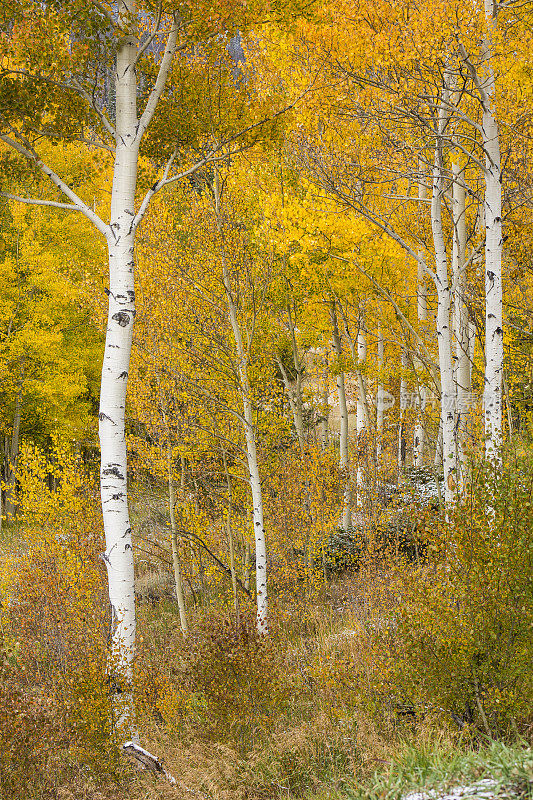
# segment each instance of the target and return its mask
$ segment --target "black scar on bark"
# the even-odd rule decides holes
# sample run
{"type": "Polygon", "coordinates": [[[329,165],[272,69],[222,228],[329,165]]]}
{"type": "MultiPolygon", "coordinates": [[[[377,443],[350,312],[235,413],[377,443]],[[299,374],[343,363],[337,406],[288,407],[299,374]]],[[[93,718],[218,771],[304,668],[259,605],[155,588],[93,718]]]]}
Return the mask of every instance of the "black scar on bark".
{"type": "Polygon", "coordinates": [[[119,326],[124,327],[128,325],[130,321],[130,317],[128,313],[121,311],[119,311],[112,316],[112,319],[118,322],[119,326]]]}
{"type": "Polygon", "coordinates": [[[495,334],[500,335],[504,334],[503,333],[503,331],[501,327],[497,327],[495,331],[495,334]]]}
{"type": "Polygon", "coordinates": [[[124,493],[121,492],[121,493],[112,494],[111,499],[114,500],[119,500],[124,497],[124,493]]]}
{"type": "Polygon", "coordinates": [[[115,466],[102,470],[102,475],[107,476],[113,476],[122,480],[124,479],[124,476],[116,466],[115,466]]]}
{"type": "Polygon", "coordinates": [[[491,282],[492,281],[493,281],[495,277],[495,273],[489,270],[487,272],[487,276],[491,282]]]}
{"type": "Polygon", "coordinates": [[[135,298],[135,291],[133,290],[127,290],[127,294],[129,298],[133,301],[135,298]]]}
{"type": "Polygon", "coordinates": [[[128,373],[127,371],[123,371],[118,377],[120,378],[118,379],[127,379],[128,377],[128,373]]]}
{"type": "Polygon", "coordinates": [[[99,416],[99,420],[103,421],[104,419],[109,421],[113,424],[115,424],[113,420],[107,415],[103,412],[100,412],[98,416],[99,416]]]}

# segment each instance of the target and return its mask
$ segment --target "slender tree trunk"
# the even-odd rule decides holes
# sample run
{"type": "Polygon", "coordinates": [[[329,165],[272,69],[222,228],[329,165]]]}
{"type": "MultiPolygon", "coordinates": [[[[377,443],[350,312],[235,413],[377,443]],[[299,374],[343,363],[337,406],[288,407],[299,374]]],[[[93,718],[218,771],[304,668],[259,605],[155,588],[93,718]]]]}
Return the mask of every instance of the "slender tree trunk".
{"type": "Polygon", "coordinates": [[[398,433],[398,483],[400,484],[405,467],[406,461],[406,447],[405,424],[405,419],[407,407],[407,380],[406,373],[408,365],[407,353],[402,349],[401,362],[401,371],[399,407],[400,411],[398,433]]]}
{"type": "MultiPolygon", "coordinates": [[[[229,320],[235,342],[243,408],[243,420],[249,476],[253,507],[253,523],[255,543],[256,567],[257,631],[263,634],[268,633],[267,556],[263,512],[262,492],[256,445],[256,429],[251,398],[251,390],[248,374],[248,354],[244,346],[238,316],[238,312],[233,295],[229,273],[225,259],[223,259],[223,277],[229,320]]],[[[216,222],[221,233],[220,214],[220,196],[218,180],[218,174],[215,174],[214,189],[216,222]]]]}
{"type": "Polygon", "coordinates": [[[15,515],[16,507],[16,489],[17,471],[20,440],[20,429],[22,406],[22,386],[19,384],[15,405],[11,440],[8,449],[6,463],[6,478],[5,511],[6,521],[11,521],[15,515]]]}
{"type": "MultiPolygon", "coordinates": [[[[110,231],[107,237],[109,256],[109,306],[100,395],[99,432],[101,451],[101,496],[106,542],[104,557],[107,568],[112,619],[111,665],[117,690],[114,697],[116,724],[120,731],[135,737],[131,690],[136,624],[135,612],[133,550],[127,498],[127,467],[125,429],[126,388],[129,369],[135,307],[134,274],[134,239],[133,220],[138,156],[136,98],[137,89],[134,62],[136,55],[136,42],[133,36],[124,36],[117,48],[115,81],[116,91],[116,152],[111,200],[110,231]]],[[[122,15],[130,10],[129,3],[120,4],[122,15]]]]}
{"type": "MultiPolygon", "coordinates": [[[[413,433],[413,465],[418,468],[423,467],[426,435],[425,422],[425,416],[427,401],[427,387],[418,381],[418,387],[419,407],[413,433]]],[[[419,323],[427,323],[427,287],[424,270],[422,264],[422,259],[423,253],[419,252],[420,258],[418,262],[417,275],[417,315],[419,323]]],[[[418,182],[418,197],[422,205],[427,197],[427,186],[423,179],[418,182]]]]}
{"type": "MultiPolygon", "coordinates": [[[[344,479],[344,508],[342,520],[342,529],[347,532],[352,525],[351,492],[349,450],[348,425],[348,413],[345,390],[344,371],[339,371],[337,377],[337,388],[339,404],[340,422],[340,446],[339,467],[344,479]]],[[[340,361],[342,357],[342,347],[339,332],[335,301],[331,301],[329,309],[332,326],[332,335],[335,352],[340,361]]]]}
{"type": "Polygon", "coordinates": [[[377,352],[378,364],[378,379],[376,405],[376,460],[378,465],[382,454],[383,438],[384,416],[384,392],[383,379],[384,357],[384,340],[382,327],[379,325],[378,332],[377,352]]]}
{"type": "Polygon", "coordinates": [[[300,360],[296,336],[295,325],[292,316],[290,306],[287,310],[294,369],[296,374],[296,379],[294,389],[294,420],[301,451],[304,452],[306,446],[304,431],[302,388],[302,379],[304,368],[300,360]]]}
{"type": "Polygon", "coordinates": [[[244,571],[244,585],[246,590],[249,590],[250,586],[251,570],[251,555],[250,546],[247,540],[245,546],[244,571]]]}
{"type": "Polygon", "coordinates": [[[453,214],[454,232],[452,256],[452,268],[454,291],[455,374],[456,390],[456,421],[457,465],[459,494],[463,493],[466,476],[466,454],[465,449],[468,415],[471,403],[471,371],[470,366],[468,313],[465,301],[466,285],[466,276],[464,267],[466,250],[466,193],[464,183],[464,173],[458,164],[453,163],[452,168],[455,180],[453,186],[453,214]]]}
{"type": "Polygon", "coordinates": [[[301,391],[298,385],[291,384],[289,377],[281,359],[279,357],[277,361],[282,377],[285,389],[289,403],[301,453],[305,448],[305,442],[301,395],[301,391]]]}
{"type": "Polygon", "coordinates": [[[486,76],[481,88],[483,110],[482,135],[485,154],[485,202],[484,206],[485,216],[485,352],[486,358],[484,392],[484,401],[486,456],[499,464],[502,439],[502,407],[503,343],[502,258],[502,178],[498,123],[496,115],[496,88],[492,57],[491,33],[495,25],[496,4],[491,0],[485,0],[485,10],[488,32],[483,48],[486,76]]]}
{"type": "MultiPolygon", "coordinates": [[[[448,273],[447,257],[442,225],[441,206],[444,189],[443,170],[442,137],[446,122],[446,111],[442,106],[439,112],[434,161],[431,212],[431,220],[436,263],[437,313],[437,331],[441,388],[441,413],[445,499],[446,505],[450,506],[455,502],[457,477],[456,472],[455,411],[455,391],[452,356],[452,347],[450,317],[451,307],[451,290],[448,273]]],[[[449,94],[447,87],[443,87],[445,95],[449,94]]]]}
{"type": "Polygon", "coordinates": [[[172,472],[172,465],[171,450],[169,445],[168,458],[168,478],[169,500],[169,508],[171,527],[171,539],[172,559],[174,575],[176,597],[178,605],[180,620],[180,624],[184,637],[187,633],[188,629],[185,600],[180,568],[176,516],[175,511],[176,497],[172,472]]]}
{"type": "Polygon", "coordinates": [[[368,401],[365,381],[361,369],[365,367],[367,356],[367,346],[366,333],[363,320],[360,326],[357,338],[357,368],[358,393],[356,411],[356,426],[358,449],[358,462],[356,484],[357,482],[357,505],[362,507],[362,492],[364,483],[362,462],[363,458],[363,454],[366,450],[366,441],[370,434],[369,419],[368,401]]]}
{"type": "Polygon", "coordinates": [[[324,358],[324,364],[322,390],[322,420],[320,424],[321,434],[321,441],[322,449],[325,450],[329,447],[329,432],[328,428],[329,408],[329,370],[327,353],[324,358]]]}
{"type": "Polygon", "coordinates": [[[237,625],[239,622],[239,606],[238,597],[237,578],[235,562],[235,553],[232,526],[232,493],[231,480],[227,464],[226,452],[223,449],[223,461],[228,493],[228,505],[226,525],[229,554],[230,569],[234,602],[234,607],[237,625]]]}

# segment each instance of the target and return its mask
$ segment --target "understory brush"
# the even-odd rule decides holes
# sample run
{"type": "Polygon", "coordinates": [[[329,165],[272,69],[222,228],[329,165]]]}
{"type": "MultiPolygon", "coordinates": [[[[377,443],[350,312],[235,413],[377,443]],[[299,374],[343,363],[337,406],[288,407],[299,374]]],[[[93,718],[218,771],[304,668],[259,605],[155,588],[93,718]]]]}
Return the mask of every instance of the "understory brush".
{"type": "Polygon", "coordinates": [[[139,603],[135,701],[143,746],[160,756],[177,780],[177,788],[149,773],[140,773],[122,758],[113,735],[106,662],[109,625],[97,502],[68,453],[64,452],[60,483],[51,491],[42,476],[53,467],[32,450],[23,457],[25,496],[19,519],[23,546],[7,563],[2,584],[0,722],[0,798],[23,798],[187,798],[199,800],[270,800],[285,797],[350,798],[399,797],[420,779],[436,785],[440,780],[482,776],[482,750],[493,774],[530,790],[531,761],[519,760],[515,776],[506,744],[485,746],[487,740],[530,741],[532,727],[533,529],[533,463],[508,458],[497,482],[487,469],[479,469],[466,499],[449,518],[417,516],[417,535],[424,544],[424,557],[414,561],[397,547],[370,553],[358,571],[321,583],[311,592],[273,595],[268,636],[257,634],[253,602],[241,601],[238,616],[231,607],[189,603],[189,633],[182,635],[177,605],[170,593],[139,603]]]}

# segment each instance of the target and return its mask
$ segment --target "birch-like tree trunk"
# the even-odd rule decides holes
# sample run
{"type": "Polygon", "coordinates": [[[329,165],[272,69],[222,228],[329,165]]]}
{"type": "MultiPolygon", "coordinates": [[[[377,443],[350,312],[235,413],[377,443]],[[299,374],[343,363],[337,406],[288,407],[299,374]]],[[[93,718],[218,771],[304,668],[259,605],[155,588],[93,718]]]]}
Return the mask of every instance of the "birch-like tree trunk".
{"type": "Polygon", "coordinates": [[[496,86],[494,69],[492,63],[492,47],[491,34],[494,28],[497,5],[493,0],[485,0],[484,4],[487,27],[487,35],[483,44],[485,78],[479,85],[483,109],[482,134],[485,157],[484,179],[485,183],[485,354],[484,408],[486,447],[486,457],[499,463],[502,438],[503,328],[502,265],[502,176],[498,125],[496,110],[496,86]]]}
{"type": "Polygon", "coordinates": [[[176,494],[172,471],[172,463],[171,448],[169,444],[168,451],[168,478],[169,500],[169,509],[171,528],[171,541],[172,559],[174,575],[175,590],[179,613],[181,630],[184,636],[187,635],[188,629],[185,600],[179,558],[179,554],[176,515],[175,509],[176,503],[176,494]]]}
{"type": "MultiPolygon", "coordinates": [[[[418,391],[419,407],[414,427],[413,438],[413,465],[419,468],[423,466],[424,458],[426,434],[425,421],[425,416],[427,401],[427,387],[418,381],[418,391]]],[[[425,272],[423,266],[423,252],[419,250],[419,258],[417,268],[417,316],[419,323],[425,323],[427,320],[427,288],[425,272]]],[[[425,182],[421,179],[418,183],[418,199],[422,205],[427,198],[427,187],[425,182]]]]}
{"type": "MultiPolygon", "coordinates": [[[[455,389],[452,356],[452,344],[450,318],[451,306],[451,288],[449,279],[446,249],[443,231],[441,206],[444,191],[442,138],[446,123],[445,102],[439,110],[436,135],[435,156],[433,171],[431,213],[431,220],[436,266],[435,273],[437,293],[437,330],[441,391],[442,456],[444,475],[445,501],[448,507],[455,501],[457,476],[456,475],[455,410],[455,389]]],[[[444,86],[445,100],[449,93],[444,86]]]]}
{"type": "Polygon", "coordinates": [[[324,367],[322,375],[322,419],[320,423],[321,441],[321,445],[323,450],[327,449],[329,445],[329,369],[327,353],[324,357],[324,367]]]}
{"type": "Polygon", "coordinates": [[[406,462],[406,447],[405,424],[405,420],[408,402],[407,374],[408,360],[406,351],[402,349],[401,360],[401,373],[400,386],[399,409],[400,413],[398,431],[398,483],[401,482],[403,472],[406,462]]]}
{"type": "Polygon", "coordinates": [[[465,262],[466,246],[466,193],[464,181],[464,173],[459,164],[453,163],[452,168],[454,178],[452,203],[453,229],[452,267],[454,293],[455,378],[456,388],[456,425],[457,464],[459,493],[462,494],[466,473],[466,458],[465,445],[468,415],[471,403],[471,373],[469,343],[469,326],[467,306],[465,302],[466,284],[465,262]]]}
{"type": "Polygon", "coordinates": [[[365,442],[364,443],[365,435],[369,436],[369,423],[368,400],[366,390],[366,385],[362,371],[366,365],[367,353],[367,346],[366,331],[364,327],[364,320],[360,325],[357,340],[357,370],[358,390],[356,410],[356,427],[359,457],[358,462],[356,482],[357,488],[357,505],[362,506],[363,472],[363,468],[361,463],[365,442]]]}
{"type": "Polygon", "coordinates": [[[378,328],[377,354],[378,364],[378,378],[376,404],[376,458],[378,465],[381,458],[383,442],[384,414],[384,392],[383,379],[384,357],[384,338],[381,324],[378,328]]]}
{"type": "Polygon", "coordinates": [[[239,607],[237,581],[237,577],[235,561],[235,551],[232,524],[233,497],[232,492],[231,478],[228,469],[226,453],[224,449],[222,451],[224,468],[228,494],[228,504],[226,524],[226,529],[228,545],[230,570],[234,603],[234,607],[237,625],[239,621],[239,607]]]}
{"type": "MultiPolygon", "coordinates": [[[[346,398],[344,372],[339,369],[336,380],[339,405],[340,423],[340,444],[339,467],[344,480],[344,507],[341,525],[342,529],[347,532],[351,528],[352,522],[352,504],[350,474],[348,425],[348,412],[346,398]]],[[[329,307],[332,329],[332,336],[335,353],[340,362],[342,358],[342,347],[339,332],[335,301],[331,300],[329,307]]]]}
{"type": "MultiPolygon", "coordinates": [[[[125,431],[126,389],[129,369],[135,311],[134,266],[134,210],[138,155],[135,60],[137,52],[134,36],[124,36],[117,47],[115,80],[116,94],[116,153],[112,188],[110,222],[107,237],[109,257],[109,305],[100,394],[99,433],[101,452],[101,495],[106,545],[104,556],[107,569],[112,620],[111,664],[117,689],[115,694],[116,724],[121,732],[133,731],[131,689],[136,625],[135,610],[133,548],[127,496],[127,461],[125,431]]],[[[121,11],[124,16],[131,11],[131,3],[123,2],[121,11]]]]}
{"type": "MultiPolygon", "coordinates": [[[[251,399],[251,393],[248,375],[248,363],[238,323],[237,313],[230,290],[226,289],[230,321],[236,343],[239,375],[242,389],[242,398],[247,460],[249,473],[249,480],[252,496],[253,511],[252,515],[255,544],[256,568],[257,628],[259,633],[266,634],[268,630],[267,562],[265,533],[264,526],[262,493],[256,443],[256,430],[251,399]]],[[[225,280],[229,279],[226,274],[225,280]]]]}
{"type": "MultiPolygon", "coordinates": [[[[232,290],[230,276],[225,257],[223,257],[223,282],[230,325],[233,334],[237,356],[237,369],[239,377],[243,411],[243,422],[253,510],[252,514],[255,545],[256,568],[257,629],[260,634],[268,633],[267,555],[264,524],[262,492],[256,442],[256,427],[253,413],[252,396],[248,373],[248,352],[244,345],[239,322],[238,311],[232,290]]],[[[220,234],[222,230],[220,215],[220,194],[218,173],[216,173],[213,186],[216,222],[220,234]]]]}
{"type": "Polygon", "coordinates": [[[16,490],[17,470],[20,441],[20,430],[22,407],[22,384],[20,382],[16,397],[11,438],[8,446],[6,436],[5,471],[5,513],[6,521],[11,521],[15,515],[16,507],[16,490]]]}

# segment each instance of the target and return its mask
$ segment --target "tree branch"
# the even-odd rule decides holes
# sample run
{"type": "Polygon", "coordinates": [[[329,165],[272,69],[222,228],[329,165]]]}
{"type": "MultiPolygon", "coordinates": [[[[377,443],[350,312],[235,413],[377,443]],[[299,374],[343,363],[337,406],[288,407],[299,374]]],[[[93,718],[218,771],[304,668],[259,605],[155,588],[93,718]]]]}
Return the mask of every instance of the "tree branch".
{"type": "Polygon", "coordinates": [[[80,207],[76,205],[52,201],[29,198],[25,198],[4,192],[0,192],[0,196],[15,201],[28,204],[46,206],[74,211],[81,211],[80,207]]]}
{"type": "Polygon", "coordinates": [[[89,208],[73,190],[46,164],[42,160],[34,150],[30,146],[26,146],[6,135],[0,135],[0,139],[36,165],[42,173],[46,175],[53,184],[65,195],[71,200],[81,213],[87,217],[103,235],[107,237],[110,229],[93,210],[89,208]]]}
{"type": "Polygon", "coordinates": [[[172,28],[168,36],[164,54],[160,65],[155,83],[149,96],[145,107],[137,126],[136,139],[139,143],[155,112],[158,103],[163,93],[176,49],[178,31],[178,27],[174,19],[172,28]]]}

